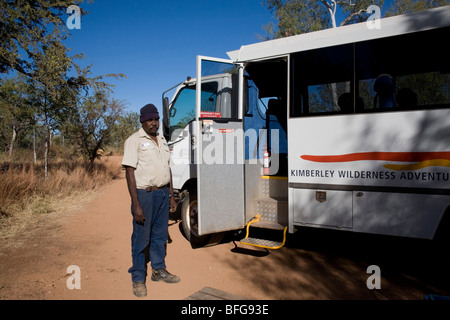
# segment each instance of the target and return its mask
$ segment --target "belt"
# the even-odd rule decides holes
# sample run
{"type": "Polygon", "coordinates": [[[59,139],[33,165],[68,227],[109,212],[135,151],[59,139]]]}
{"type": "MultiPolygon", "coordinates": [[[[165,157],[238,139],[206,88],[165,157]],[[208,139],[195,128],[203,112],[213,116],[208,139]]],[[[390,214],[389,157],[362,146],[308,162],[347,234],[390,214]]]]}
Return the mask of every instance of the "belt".
{"type": "Polygon", "coordinates": [[[148,192],[150,192],[164,189],[169,187],[169,184],[167,184],[165,185],[160,187],[152,186],[146,188],[145,190],[148,192]]]}

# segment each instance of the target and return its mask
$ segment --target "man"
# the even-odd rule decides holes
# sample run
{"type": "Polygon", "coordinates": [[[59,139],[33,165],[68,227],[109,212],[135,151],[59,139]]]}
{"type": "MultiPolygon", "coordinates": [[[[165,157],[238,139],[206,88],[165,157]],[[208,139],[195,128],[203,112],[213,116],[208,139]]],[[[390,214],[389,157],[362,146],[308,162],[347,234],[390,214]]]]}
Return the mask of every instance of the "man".
{"type": "Polygon", "coordinates": [[[140,111],[140,121],[143,127],[126,140],[124,150],[124,157],[122,163],[126,171],[126,178],[131,200],[131,211],[133,216],[132,251],[132,266],[129,270],[132,276],[133,293],[139,297],[146,296],[147,292],[145,283],[146,277],[146,253],[148,253],[152,268],[152,281],[163,281],[169,283],[175,283],[180,281],[179,277],[171,274],[166,270],[165,260],[166,252],[166,243],[168,239],[168,230],[169,212],[176,211],[176,203],[173,197],[172,176],[170,167],[173,163],[171,159],[169,147],[164,137],[158,134],[159,124],[159,114],[157,108],[152,104],[147,104],[140,111]]]}

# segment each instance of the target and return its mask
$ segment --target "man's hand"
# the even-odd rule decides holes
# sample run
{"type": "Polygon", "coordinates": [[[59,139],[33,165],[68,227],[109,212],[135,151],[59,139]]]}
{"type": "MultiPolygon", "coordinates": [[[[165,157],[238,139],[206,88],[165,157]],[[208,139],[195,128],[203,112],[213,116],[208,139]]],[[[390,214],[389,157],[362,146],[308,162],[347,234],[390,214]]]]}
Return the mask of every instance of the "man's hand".
{"type": "Polygon", "coordinates": [[[137,224],[144,225],[145,219],[144,213],[142,207],[139,205],[133,207],[134,218],[137,224]]]}
{"type": "Polygon", "coordinates": [[[174,213],[176,211],[177,207],[177,205],[175,199],[172,197],[174,196],[170,197],[170,207],[169,211],[170,213],[174,213]]]}

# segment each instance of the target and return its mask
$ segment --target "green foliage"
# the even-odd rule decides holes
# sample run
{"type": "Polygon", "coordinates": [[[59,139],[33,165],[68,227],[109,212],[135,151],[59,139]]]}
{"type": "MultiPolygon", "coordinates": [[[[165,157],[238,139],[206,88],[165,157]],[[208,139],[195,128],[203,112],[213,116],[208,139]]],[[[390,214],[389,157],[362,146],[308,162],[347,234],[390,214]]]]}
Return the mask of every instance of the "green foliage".
{"type": "Polygon", "coordinates": [[[123,111],[123,103],[109,98],[107,92],[97,91],[94,95],[87,97],[82,103],[78,105],[78,112],[73,114],[71,118],[64,124],[64,133],[70,137],[79,147],[81,152],[88,161],[92,164],[97,157],[101,147],[109,143],[111,138],[111,134],[114,128],[117,124],[123,111]]]}
{"type": "Polygon", "coordinates": [[[343,12],[346,17],[340,24],[341,25],[364,21],[369,16],[366,12],[367,7],[371,5],[377,5],[381,7],[385,0],[365,0],[355,1],[347,0],[343,1],[323,0],[265,0],[264,5],[272,12],[273,12],[278,23],[276,28],[271,24],[266,26],[267,35],[266,39],[283,37],[312,32],[337,26],[335,18],[337,7],[343,12]]]}
{"type": "Polygon", "coordinates": [[[123,104],[109,98],[108,93],[112,92],[113,86],[104,80],[112,77],[116,79],[125,78],[124,74],[91,75],[91,66],[82,69],[75,61],[84,58],[83,53],[71,56],[63,41],[69,36],[65,24],[67,17],[67,8],[71,5],[78,5],[84,1],[62,0],[2,0],[0,4],[0,40],[2,44],[0,51],[0,73],[17,72],[20,76],[0,81],[0,144],[3,150],[8,152],[11,159],[14,145],[30,138],[30,132],[37,132],[41,141],[44,140],[44,155],[46,167],[53,134],[62,132],[75,141],[82,152],[92,162],[99,148],[108,142],[109,136],[123,110],[123,104]],[[72,75],[75,70],[76,76],[72,75]]]}
{"type": "Polygon", "coordinates": [[[133,112],[127,112],[125,111],[120,114],[117,121],[115,126],[113,126],[110,136],[109,142],[105,145],[112,148],[117,151],[123,151],[123,146],[126,139],[132,134],[138,130],[141,126],[139,120],[140,116],[139,113],[133,112]]]}
{"type": "Polygon", "coordinates": [[[415,12],[421,11],[432,8],[437,7],[445,6],[450,4],[450,0],[393,0],[392,4],[387,13],[387,16],[390,16],[402,14],[407,14],[415,12]]]}
{"type": "Polygon", "coordinates": [[[82,3],[84,1],[62,0],[2,0],[0,3],[0,41],[2,45],[0,48],[0,73],[5,73],[14,70],[30,77],[34,77],[36,64],[46,47],[53,41],[62,41],[67,35],[67,31],[65,27],[65,20],[67,7],[71,5],[82,3]]]}
{"type": "Polygon", "coordinates": [[[35,123],[34,110],[28,107],[29,103],[29,99],[27,93],[29,89],[23,78],[12,78],[0,82],[0,145],[2,150],[8,150],[9,156],[11,156],[16,139],[20,140],[26,133],[27,129],[35,123]]]}
{"type": "MultiPolygon", "coordinates": [[[[263,4],[274,14],[277,25],[270,23],[264,27],[267,33],[263,38],[265,40],[301,34],[344,25],[366,21],[370,14],[366,12],[367,8],[371,5],[375,5],[381,8],[385,4],[385,0],[285,0],[264,0],[263,4]],[[335,21],[336,13],[338,9],[342,11],[345,18],[338,23],[335,21]]],[[[450,0],[394,0],[388,10],[386,15],[389,16],[410,13],[441,6],[448,5],[450,0]]]]}
{"type": "Polygon", "coordinates": [[[265,39],[285,37],[303,33],[312,32],[331,27],[329,20],[327,20],[328,14],[325,7],[319,1],[315,0],[265,0],[264,4],[275,16],[278,23],[276,27],[272,24],[266,25],[266,30],[268,34],[265,39]]]}

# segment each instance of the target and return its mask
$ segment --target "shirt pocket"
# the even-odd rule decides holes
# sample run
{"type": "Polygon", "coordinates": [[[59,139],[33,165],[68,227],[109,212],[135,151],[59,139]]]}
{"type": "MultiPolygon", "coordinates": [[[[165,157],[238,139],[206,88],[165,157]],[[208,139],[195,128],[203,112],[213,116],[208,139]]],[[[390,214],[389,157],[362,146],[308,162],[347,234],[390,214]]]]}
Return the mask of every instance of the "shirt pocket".
{"type": "Polygon", "coordinates": [[[153,144],[149,143],[144,143],[139,145],[139,151],[143,153],[151,152],[155,150],[155,146],[153,144]]]}

